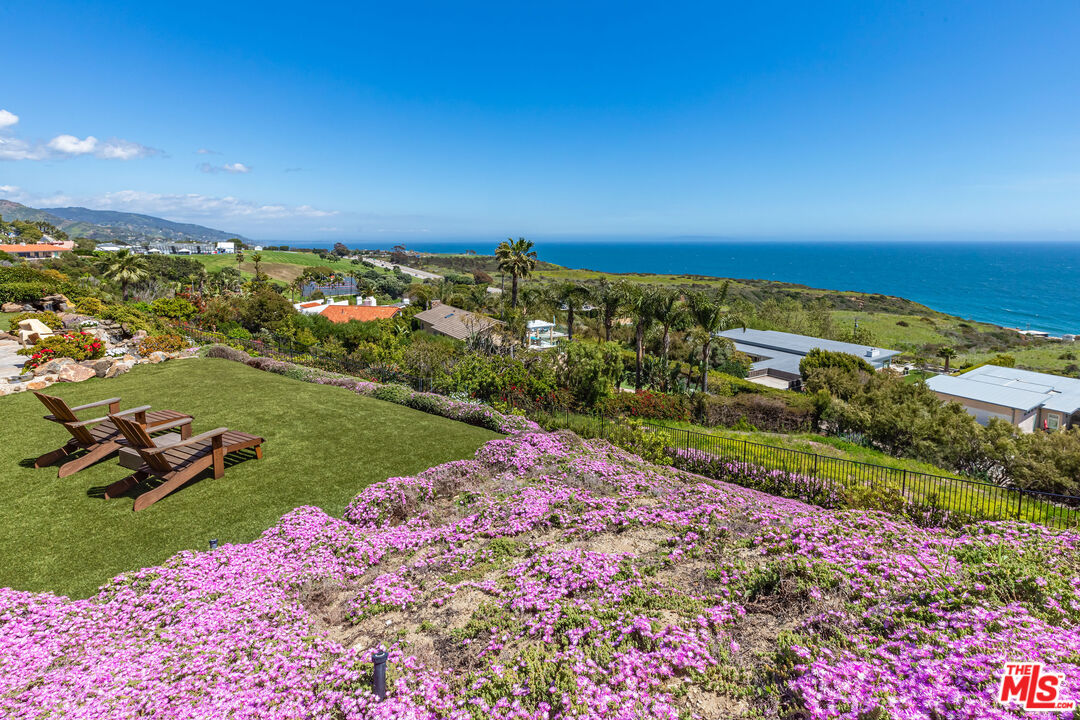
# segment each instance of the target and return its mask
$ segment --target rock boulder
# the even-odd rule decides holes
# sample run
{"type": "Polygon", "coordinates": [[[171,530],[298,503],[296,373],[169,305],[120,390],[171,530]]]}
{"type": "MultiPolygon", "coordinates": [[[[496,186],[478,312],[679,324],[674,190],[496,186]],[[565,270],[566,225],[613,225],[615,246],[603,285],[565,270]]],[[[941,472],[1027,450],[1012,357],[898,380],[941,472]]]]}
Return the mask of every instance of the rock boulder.
{"type": "Polygon", "coordinates": [[[81,382],[97,376],[94,369],[78,364],[74,364],[63,367],[57,375],[58,381],[63,382],[81,382]]]}

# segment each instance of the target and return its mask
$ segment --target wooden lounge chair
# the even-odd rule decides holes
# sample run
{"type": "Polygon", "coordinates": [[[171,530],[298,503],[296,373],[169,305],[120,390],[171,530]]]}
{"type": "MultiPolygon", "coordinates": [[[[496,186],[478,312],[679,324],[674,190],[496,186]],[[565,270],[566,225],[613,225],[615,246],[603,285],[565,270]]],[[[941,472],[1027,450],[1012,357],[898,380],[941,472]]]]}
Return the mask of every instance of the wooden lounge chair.
{"type": "Polygon", "coordinates": [[[86,450],[84,454],[61,465],[57,474],[61,478],[69,476],[116,453],[124,442],[120,432],[109,418],[103,416],[81,421],[75,413],[88,409],[107,406],[109,414],[117,417],[132,418],[134,422],[154,432],[180,426],[186,439],[188,433],[178,421],[190,422],[190,416],[172,410],[150,411],[150,406],[141,406],[120,412],[120,398],[116,397],[71,408],[62,398],[33,392],[50,412],[44,419],[61,424],[71,434],[71,439],[63,446],[36,459],[34,466],[40,468],[54,463],[80,450],[86,450]]]}
{"type": "Polygon", "coordinates": [[[225,472],[225,455],[254,447],[256,459],[261,459],[263,438],[221,427],[174,443],[158,446],[144,427],[124,416],[109,416],[130,446],[122,450],[124,454],[137,453],[142,462],[131,475],[110,486],[105,493],[106,498],[115,497],[150,478],[160,479],[162,483],[140,494],[134,501],[133,511],[142,510],[184,485],[205,470],[212,468],[214,478],[221,478],[225,472]]]}

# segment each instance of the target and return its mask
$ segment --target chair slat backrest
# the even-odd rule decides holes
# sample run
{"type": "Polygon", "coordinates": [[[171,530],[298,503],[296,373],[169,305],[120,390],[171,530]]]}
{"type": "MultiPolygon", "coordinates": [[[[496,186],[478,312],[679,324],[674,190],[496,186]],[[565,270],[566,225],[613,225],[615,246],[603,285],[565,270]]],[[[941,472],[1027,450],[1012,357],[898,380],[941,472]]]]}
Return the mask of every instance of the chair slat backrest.
{"type": "Polygon", "coordinates": [[[61,422],[77,422],[78,418],[63,399],[53,396],[48,395],[35,391],[34,393],[56,419],[61,422]]]}
{"type": "Polygon", "coordinates": [[[145,454],[144,450],[156,447],[151,437],[144,427],[137,423],[122,417],[110,414],[110,419],[132,447],[138,451],[144,462],[156,471],[161,472],[169,472],[173,469],[161,453],[145,454]]]}

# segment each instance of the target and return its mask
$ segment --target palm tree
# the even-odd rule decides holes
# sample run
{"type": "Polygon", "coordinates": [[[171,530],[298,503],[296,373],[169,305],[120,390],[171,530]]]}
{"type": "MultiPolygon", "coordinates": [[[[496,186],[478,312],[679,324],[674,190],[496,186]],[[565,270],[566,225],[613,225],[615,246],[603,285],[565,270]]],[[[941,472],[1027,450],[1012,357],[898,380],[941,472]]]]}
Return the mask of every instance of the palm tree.
{"type": "Polygon", "coordinates": [[[250,257],[254,265],[255,276],[254,281],[256,284],[260,284],[264,281],[264,277],[261,271],[261,264],[263,257],[261,253],[257,252],[250,257]]]}
{"type": "Polygon", "coordinates": [[[665,391],[670,347],[670,331],[673,325],[680,322],[686,310],[681,301],[681,294],[673,288],[662,288],[657,293],[654,310],[656,320],[661,324],[663,329],[661,357],[665,380],[665,391]]]}
{"type": "Polygon", "coordinates": [[[291,295],[292,301],[295,302],[297,293],[302,291],[302,289],[306,282],[302,275],[293,279],[288,285],[291,295]]]}
{"type": "Polygon", "coordinates": [[[944,371],[947,375],[950,371],[950,362],[957,356],[957,352],[952,347],[943,347],[937,351],[938,357],[941,357],[944,361],[944,371]]]}
{"type": "Polygon", "coordinates": [[[518,279],[528,277],[536,267],[537,261],[537,253],[532,250],[533,246],[532,242],[520,237],[516,242],[509,238],[496,248],[495,255],[500,270],[512,275],[512,284],[511,307],[517,307],[518,295],[518,279]]]}
{"type": "Polygon", "coordinates": [[[715,298],[703,292],[694,294],[691,299],[690,310],[693,319],[702,332],[701,392],[705,393],[709,390],[707,384],[709,360],[712,341],[717,333],[740,325],[745,328],[745,323],[739,315],[731,311],[725,304],[730,284],[726,281],[715,298]]]}
{"type": "Polygon", "coordinates": [[[244,252],[238,243],[235,247],[236,248],[235,252],[236,258],[237,268],[238,272],[244,259],[244,252]]]}
{"type": "Polygon", "coordinates": [[[591,300],[600,310],[604,331],[604,341],[611,341],[611,331],[615,320],[627,299],[627,288],[621,283],[612,283],[605,280],[592,293],[591,300]]]}
{"type": "Polygon", "coordinates": [[[635,377],[635,389],[640,390],[643,386],[644,344],[645,336],[656,320],[657,292],[652,286],[636,286],[628,291],[625,304],[626,309],[631,312],[635,320],[635,346],[636,354],[635,377]]]}
{"type": "Polygon", "coordinates": [[[567,334],[568,340],[573,341],[575,311],[585,304],[589,297],[588,290],[581,285],[569,281],[557,285],[552,292],[552,296],[556,303],[565,307],[567,315],[567,334]]]}
{"type": "Polygon", "coordinates": [[[139,282],[145,279],[149,276],[145,259],[140,256],[132,254],[129,250],[124,249],[111,254],[105,261],[102,273],[107,277],[120,283],[122,288],[122,298],[126,303],[129,284],[139,282]]]}

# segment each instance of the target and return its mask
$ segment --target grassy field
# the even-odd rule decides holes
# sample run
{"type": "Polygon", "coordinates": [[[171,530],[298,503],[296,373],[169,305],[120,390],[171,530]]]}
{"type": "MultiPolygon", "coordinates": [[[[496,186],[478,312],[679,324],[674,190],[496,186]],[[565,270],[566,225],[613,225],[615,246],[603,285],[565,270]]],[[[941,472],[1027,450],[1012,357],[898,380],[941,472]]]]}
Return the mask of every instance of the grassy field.
{"type": "Polygon", "coordinates": [[[392,476],[411,474],[446,461],[470,457],[480,444],[498,436],[492,432],[331,387],[300,382],[224,360],[200,359],[139,366],[117,379],[53,385],[49,391],[75,405],[120,395],[123,408],[144,404],[192,413],[195,434],[221,426],[262,435],[266,440],[263,460],[248,459],[227,469],[223,479],[199,479],[138,514],[133,512],[131,496],[108,501],[99,497],[103,488],[125,474],[113,458],[67,478],[57,479],[55,468],[33,469],[32,458],[62,445],[68,436],[61,427],[41,420],[45,408],[29,393],[0,398],[0,485],[4,500],[0,513],[0,586],[86,597],[108,578],[120,572],[159,563],[181,549],[204,549],[211,537],[225,543],[250,541],[285,513],[298,506],[315,505],[338,517],[352,497],[368,484],[392,476]]]}
{"type": "MultiPolygon", "coordinates": [[[[327,261],[312,253],[284,251],[262,251],[261,269],[273,279],[287,284],[299,277],[305,267],[324,266],[342,270],[353,267],[346,261],[327,261]]],[[[219,255],[194,255],[190,257],[203,264],[207,271],[219,270],[224,267],[237,267],[235,254],[221,254],[219,255]]],[[[254,263],[250,262],[254,251],[244,251],[244,263],[239,266],[242,275],[254,277],[254,263]]]]}
{"type": "Polygon", "coordinates": [[[993,325],[963,319],[938,313],[930,313],[926,315],[861,312],[838,310],[833,313],[834,321],[843,328],[851,328],[857,319],[860,327],[868,329],[879,346],[902,350],[911,350],[927,345],[946,345],[953,346],[969,343],[992,344],[1000,343],[1004,347],[1008,341],[1015,343],[1024,341],[1023,337],[993,325]]]}
{"type": "MultiPolygon", "coordinates": [[[[1019,368],[1064,375],[1080,376],[1080,343],[1052,343],[1030,348],[1011,348],[1003,352],[1015,358],[1019,368]]],[[[997,353],[985,352],[964,354],[959,357],[959,366],[984,362],[994,357],[997,353]]]]}
{"type": "Polygon", "coordinates": [[[0,313],[0,331],[5,331],[9,330],[9,319],[15,316],[18,313],[0,313]]]}

